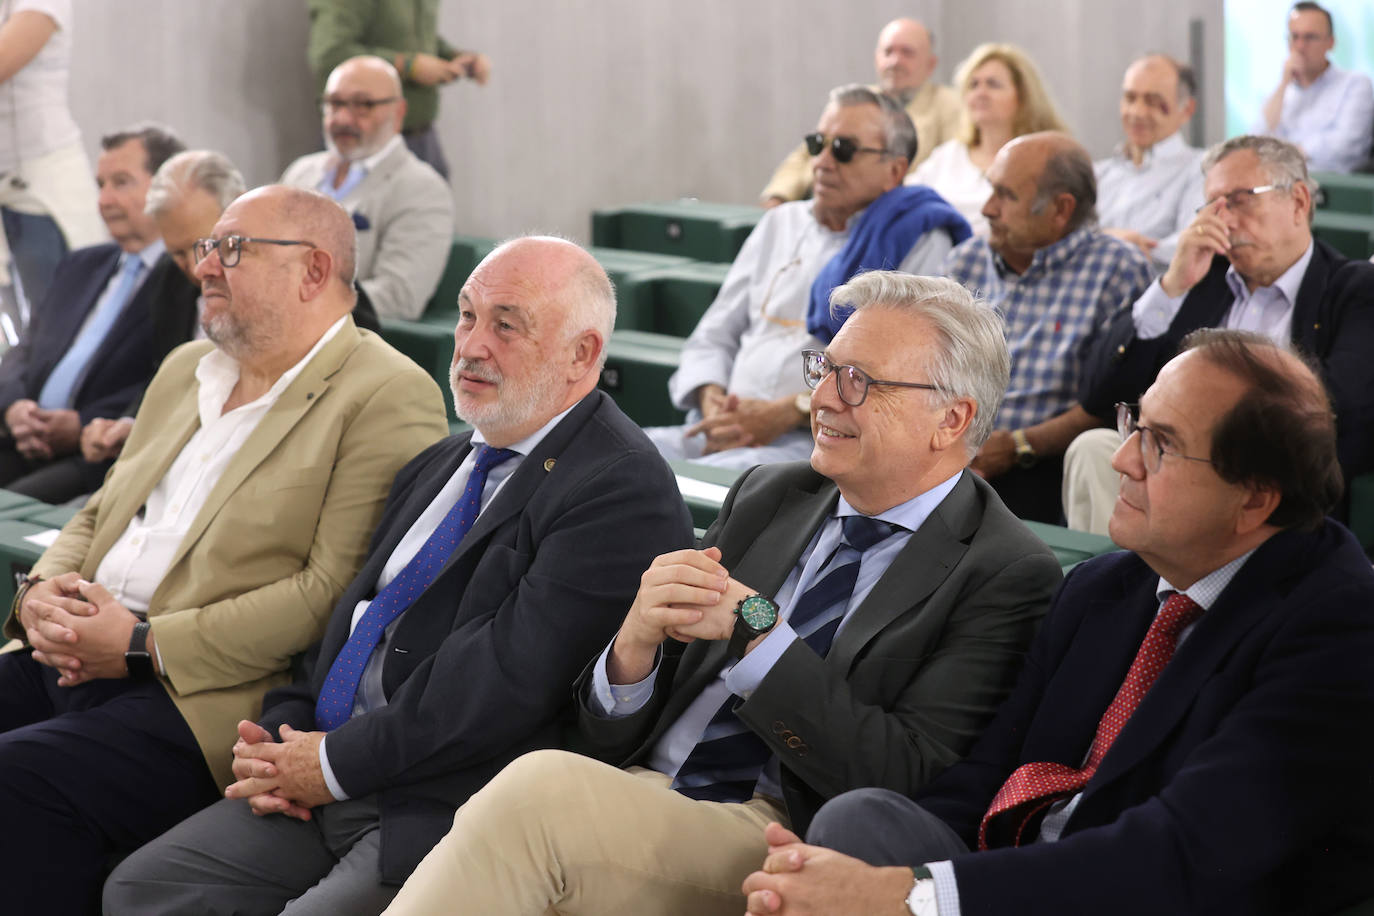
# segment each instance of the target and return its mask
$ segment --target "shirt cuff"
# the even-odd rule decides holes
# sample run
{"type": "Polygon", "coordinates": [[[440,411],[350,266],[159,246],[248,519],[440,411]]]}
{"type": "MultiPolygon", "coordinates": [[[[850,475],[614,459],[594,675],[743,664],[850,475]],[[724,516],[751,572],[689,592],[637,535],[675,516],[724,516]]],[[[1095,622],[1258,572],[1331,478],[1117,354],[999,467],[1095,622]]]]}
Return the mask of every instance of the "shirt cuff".
{"type": "Polygon", "coordinates": [[[349,797],[338,782],[330,766],[326,749],[327,735],[318,746],[318,755],[322,773],[327,787],[336,801],[347,801],[349,797]]]}
{"type": "Polygon", "coordinates": [[[781,656],[797,638],[797,634],[785,620],[780,620],[758,645],[735,664],[725,677],[726,686],[734,696],[747,700],[781,656]]]}
{"type": "Polygon", "coordinates": [[[925,863],[935,883],[937,908],[937,916],[961,916],[958,888],[952,861],[925,863]]]}
{"type": "Polygon", "coordinates": [[[1159,280],[1155,280],[1132,306],[1132,315],[1137,337],[1144,340],[1156,339],[1166,333],[1180,309],[1186,294],[1175,297],[1171,297],[1163,291],[1159,280]]]}
{"type": "Polygon", "coordinates": [[[642,709],[652,696],[654,682],[661,660],[661,649],[657,650],[653,668],[647,676],[637,683],[625,685],[611,685],[607,672],[607,659],[614,643],[614,639],[598,657],[593,672],[591,688],[594,711],[612,719],[628,716],[642,709]]]}

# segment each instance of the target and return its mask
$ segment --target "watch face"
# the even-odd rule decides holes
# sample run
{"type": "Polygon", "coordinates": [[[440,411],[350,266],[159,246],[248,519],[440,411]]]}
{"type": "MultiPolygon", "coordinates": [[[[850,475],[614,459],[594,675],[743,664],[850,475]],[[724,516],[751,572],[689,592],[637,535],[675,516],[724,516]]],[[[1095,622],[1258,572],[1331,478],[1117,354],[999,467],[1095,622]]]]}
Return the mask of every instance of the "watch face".
{"type": "Polygon", "coordinates": [[[761,596],[752,596],[743,600],[739,607],[739,615],[750,628],[757,630],[769,630],[777,621],[777,607],[773,602],[761,596]]]}

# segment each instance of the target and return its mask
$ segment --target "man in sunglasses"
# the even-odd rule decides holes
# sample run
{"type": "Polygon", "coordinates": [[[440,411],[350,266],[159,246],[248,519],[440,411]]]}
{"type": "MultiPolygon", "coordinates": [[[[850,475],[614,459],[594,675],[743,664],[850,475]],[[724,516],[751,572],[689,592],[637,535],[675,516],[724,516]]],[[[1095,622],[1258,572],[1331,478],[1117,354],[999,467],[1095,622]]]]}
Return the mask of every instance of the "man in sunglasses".
{"type": "MultiPolygon", "coordinates": [[[[880,32],[874,54],[874,66],[878,82],[874,88],[902,106],[912,121],[918,137],[917,151],[907,168],[912,171],[939,145],[955,136],[962,112],[962,103],[954,90],[935,81],[932,76],[939,60],[934,50],[934,36],[922,22],[908,18],[900,18],[888,23],[880,32]]],[[[810,159],[815,153],[802,144],[795,148],[779,165],[760,196],[763,206],[770,207],[809,196],[814,188],[810,159]]]]}
{"type": "Polygon", "coordinates": [[[337,66],[328,77],[321,103],[326,151],[305,155],[287,167],[281,183],[316,190],[338,201],[352,215],[358,239],[358,279],[360,288],[380,317],[418,319],[435,291],[446,264],[455,227],[452,195],[446,182],[406,146],[400,133],[407,105],[396,69],[383,58],[368,55],[350,58],[337,66]]]}
{"type": "Polygon", "coordinates": [[[672,403],[689,414],[686,426],[652,428],[646,432],[665,457],[741,469],[765,462],[804,459],[812,451],[804,389],[795,367],[802,350],[820,343],[808,329],[808,310],[828,302],[829,291],[863,268],[898,269],[920,275],[937,275],[947,252],[970,232],[965,221],[929,188],[902,188],[902,181],[917,144],[911,120],[893,100],[860,85],[835,88],[814,132],[806,137],[816,192],[812,200],[794,202],[769,210],[747,239],[723,283],[720,292],[682,348],[680,366],[668,382],[672,403]]]}
{"type": "Polygon", "coordinates": [[[811,397],[811,421],[816,439],[811,461],[755,468],[735,485],[700,549],[666,553],[651,564],[619,632],[578,681],[577,754],[543,750],[517,759],[460,809],[449,834],[420,865],[388,913],[441,913],[457,900],[465,912],[517,914],[738,914],[744,907],[738,884],[765,854],[764,828],[771,819],[802,829],[821,802],[851,787],[877,785],[911,792],[965,753],[1013,682],[1022,654],[1060,574],[1055,560],[966,465],[987,433],[1008,376],[1008,355],[996,315],[951,281],[871,271],[834,291],[833,301],[856,309],[828,347],[797,359],[811,397]]]}
{"type": "Polygon", "coordinates": [[[15,600],[3,633],[26,641],[31,651],[0,656],[0,800],[8,827],[0,838],[7,907],[16,912],[92,913],[111,855],[124,855],[218,797],[232,780],[230,744],[237,722],[257,716],[266,690],[286,683],[291,659],[319,638],[329,612],[362,562],[393,477],[406,461],[446,433],[441,393],[425,372],[352,321],[353,227],[342,208],[316,192],[276,186],[238,197],[194,248],[205,304],[202,324],[209,338],[173,350],[150,384],[131,433],[102,487],[41,557],[15,600]]]}
{"type": "MultiPolygon", "coordinates": [[[[1337,453],[1346,482],[1374,467],[1374,379],[1374,309],[1374,263],[1348,259],[1311,233],[1312,198],[1304,156],[1294,145],[1271,137],[1241,136],[1212,147],[1203,161],[1206,203],[1182,234],[1169,268],[1101,337],[1086,365],[1080,396],[1084,409],[1106,420],[1115,401],[1135,402],[1188,333],[1198,328],[1219,327],[1253,331],[1314,356],[1333,400],[1337,419],[1337,453]]],[[[1065,463],[1065,509],[1071,527],[1103,531],[1116,498],[1117,476],[1109,467],[1110,432],[1093,430],[1076,440],[1065,463]]],[[[1339,518],[1345,513],[1345,499],[1335,507],[1339,518]]]]}
{"type": "Polygon", "coordinates": [[[802,846],[795,835],[774,825],[761,871],[747,879],[751,913],[898,914],[963,916],[1131,913],[1204,914],[1334,913],[1374,894],[1373,802],[1368,789],[1374,719],[1374,572],[1349,531],[1323,517],[1340,493],[1333,414],[1318,376],[1293,353],[1256,333],[1213,329],[1192,337],[1136,405],[1121,405],[1114,466],[1124,481],[1111,520],[1111,535],[1125,549],[1075,567],[1056,597],[1014,690],[966,760],[952,766],[912,799],[876,788],[844,794],[819,811],[802,846]]]}

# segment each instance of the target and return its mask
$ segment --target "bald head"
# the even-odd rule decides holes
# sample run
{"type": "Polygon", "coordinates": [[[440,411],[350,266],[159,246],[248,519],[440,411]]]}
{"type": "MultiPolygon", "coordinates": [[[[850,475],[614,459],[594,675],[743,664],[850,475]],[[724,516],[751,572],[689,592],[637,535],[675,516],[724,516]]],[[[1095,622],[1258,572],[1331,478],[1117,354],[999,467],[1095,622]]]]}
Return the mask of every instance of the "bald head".
{"type": "Polygon", "coordinates": [[[400,78],[392,64],[379,57],[364,55],[347,59],[332,71],[326,83],[323,106],[323,125],[327,147],[345,162],[365,159],[379,151],[400,131],[406,109],[400,78]]]}
{"type": "Polygon", "coordinates": [[[928,29],[916,19],[900,18],[887,24],[880,33],[875,51],[875,68],[882,91],[906,104],[930,77],[938,61],[933,51],[933,38],[928,29]]]}
{"type": "Polygon", "coordinates": [[[1096,184],[1091,158],[1084,147],[1067,134],[1056,131],[1042,131],[1016,138],[1004,147],[999,156],[1006,154],[1009,162],[1015,161],[1018,168],[1035,175],[1036,193],[1031,212],[1041,212],[1067,197],[1072,199],[1072,211],[1062,230],[1064,236],[1095,219],[1096,184]]]}

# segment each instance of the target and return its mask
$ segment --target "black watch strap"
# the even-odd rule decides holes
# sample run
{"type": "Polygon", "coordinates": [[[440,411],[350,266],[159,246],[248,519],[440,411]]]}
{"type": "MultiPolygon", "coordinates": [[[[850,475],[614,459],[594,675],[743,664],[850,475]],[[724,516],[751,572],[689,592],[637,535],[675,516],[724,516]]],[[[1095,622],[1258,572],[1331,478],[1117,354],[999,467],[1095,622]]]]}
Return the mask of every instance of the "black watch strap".
{"type": "Polygon", "coordinates": [[[125,654],[125,659],[130,679],[143,680],[152,679],[155,675],[151,654],[147,648],[147,637],[150,630],[150,624],[145,621],[139,621],[135,625],[131,635],[129,647],[125,654]]]}

